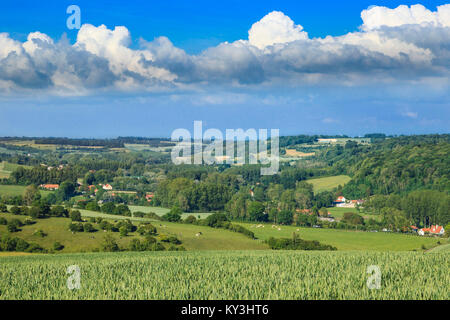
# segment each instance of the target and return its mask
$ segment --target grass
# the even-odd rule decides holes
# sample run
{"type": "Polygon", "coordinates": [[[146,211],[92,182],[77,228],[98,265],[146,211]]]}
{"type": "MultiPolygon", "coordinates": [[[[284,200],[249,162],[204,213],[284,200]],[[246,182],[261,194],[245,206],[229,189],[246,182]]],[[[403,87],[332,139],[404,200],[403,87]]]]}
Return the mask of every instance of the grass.
{"type": "Polygon", "coordinates": [[[334,229],[302,228],[291,226],[280,226],[281,232],[276,228],[272,228],[270,224],[263,224],[265,228],[256,228],[254,224],[244,223],[239,223],[254,232],[257,238],[265,240],[271,237],[280,238],[291,238],[294,231],[303,239],[308,240],[317,240],[325,244],[333,245],[340,250],[356,250],[379,251],[402,251],[421,250],[422,244],[427,248],[434,246],[438,240],[443,241],[442,239],[429,238],[416,235],[409,235],[396,233],[374,232],[350,231],[334,229]]]}
{"type": "Polygon", "coordinates": [[[377,221],[381,220],[383,216],[376,214],[370,214],[362,211],[360,212],[355,208],[330,207],[332,208],[327,208],[328,212],[330,212],[331,213],[333,217],[337,218],[339,220],[343,218],[344,214],[345,213],[349,212],[356,213],[362,216],[365,220],[369,220],[371,218],[377,221]]]}
{"type": "Polygon", "coordinates": [[[330,191],[339,186],[339,185],[343,186],[352,179],[348,176],[344,175],[338,175],[340,176],[335,176],[319,178],[309,179],[305,182],[312,184],[314,189],[314,193],[319,193],[325,191],[330,191]]]}
{"type": "MultiPolygon", "coordinates": [[[[167,208],[158,207],[142,206],[136,206],[130,205],[129,207],[131,211],[131,212],[135,212],[140,211],[145,213],[152,212],[160,216],[162,216],[171,210],[167,208]]],[[[192,213],[184,212],[182,215],[182,219],[184,219],[190,215],[194,215],[197,219],[199,215],[202,220],[213,213],[206,212],[200,213],[192,213]]]]}
{"type": "MultiPolygon", "coordinates": [[[[23,195],[24,192],[26,188],[26,186],[16,185],[0,185],[0,195],[2,196],[11,197],[16,196],[23,195]]],[[[38,190],[41,194],[41,196],[45,196],[44,197],[53,192],[54,191],[38,190]]]]}
{"type": "Polygon", "coordinates": [[[0,162],[0,179],[3,178],[9,178],[10,174],[19,167],[30,168],[32,167],[30,166],[22,165],[10,163],[5,161],[1,161],[3,162],[0,162]]]}
{"type": "Polygon", "coordinates": [[[181,299],[254,300],[277,299],[301,300],[316,299],[365,299],[369,300],[394,299],[447,300],[450,283],[448,268],[450,257],[449,253],[427,254],[412,252],[307,252],[265,251],[147,252],[65,254],[49,256],[35,255],[20,257],[0,257],[0,299],[181,299]],[[380,290],[370,290],[367,286],[368,277],[367,268],[372,265],[378,266],[381,273],[380,290]],[[67,286],[69,275],[66,268],[76,264],[80,271],[80,289],[69,290],[67,286]]]}
{"type": "MultiPolygon", "coordinates": [[[[209,227],[178,223],[160,222],[151,221],[160,234],[175,235],[182,241],[182,245],[188,250],[248,250],[267,249],[266,245],[257,240],[253,240],[244,236],[244,235],[221,229],[214,229],[209,227]],[[200,232],[203,234],[198,237],[195,235],[200,232]]],[[[46,249],[50,249],[55,241],[62,243],[65,247],[61,252],[89,252],[99,248],[103,240],[106,233],[101,230],[91,233],[80,232],[73,234],[68,230],[68,226],[71,220],[67,218],[48,218],[44,219],[38,219],[36,224],[31,225],[21,226],[21,231],[11,234],[30,242],[34,242],[39,244],[46,249]],[[33,234],[39,228],[49,235],[43,238],[33,234]]],[[[120,237],[118,233],[111,233],[115,238],[120,247],[127,247],[133,238],[140,238],[140,235],[135,232],[125,237],[120,237]]],[[[98,215],[109,221],[116,221],[129,218],[124,216],[106,215],[99,212],[98,215]]],[[[13,218],[17,218],[23,220],[28,217],[22,216],[18,216],[7,213],[1,213],[0,216],[4,217],[9,220],[13,218]]],[[[97,213],[92,211],[82,210],[82,217],[94,216],[97,213]]],[[[0,234],[6,234],[7,230],[5,225],[0,225],[0,234]]],[[[133,218],[134,225],[139,225],[139,222],[146,219],[133,218]]],[[[93,225],[98,229],[98,225],[93,225]]]]}

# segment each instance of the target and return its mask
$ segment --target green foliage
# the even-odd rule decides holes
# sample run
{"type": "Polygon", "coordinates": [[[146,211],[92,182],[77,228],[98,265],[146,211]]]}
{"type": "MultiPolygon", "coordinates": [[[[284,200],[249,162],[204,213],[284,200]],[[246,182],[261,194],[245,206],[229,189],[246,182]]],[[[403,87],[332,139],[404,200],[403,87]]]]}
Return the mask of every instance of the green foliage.
{"type": "Polygon", "coordinates": [[[181,219],[182,210],[178,207],[173,207],[170,211],[161,217],[163,220],[171,222],[179,222],[181,219]]]}
{"type": "Polygon", "coordinates": [[[120,249],[113,236],[109,234],[107,234],[104,238],[104,240],[101,245],[101,251],[108,252],[115,252],[120,250],[120,249]]]}
{"type": "Polygon", "coordinates": [[[69,215],[70,219],[73,221],[82,221],[81,216],[81,215],[80,211],[76,210],[72,210],[69,215]]]}
{"type": "Polygon", "coordinates": [[[277,239],[272,237],[267,240],[267,242],[271,249],[276,250],[329,250],[333,251],[338,249],[333,246],[322,244],[317,241],[309,241],[300,239],[294,232],[292,239],[283,238],[277,239]]]}

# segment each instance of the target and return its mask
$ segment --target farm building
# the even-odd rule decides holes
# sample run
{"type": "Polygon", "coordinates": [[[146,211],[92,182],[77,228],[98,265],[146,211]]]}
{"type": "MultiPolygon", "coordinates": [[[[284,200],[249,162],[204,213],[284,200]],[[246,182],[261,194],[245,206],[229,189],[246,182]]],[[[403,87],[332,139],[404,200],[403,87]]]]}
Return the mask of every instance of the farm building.
{"type": "Polygon", "coordinates": [[[439,235],[443,235],[445,232],[444,227],[437,225],[433,225],[429,228],[423,228],[418,231],[418,234],[422,236],[423,236],[426,234],[439,235]]]}
{"type": "Polygon", "coordinates": [[[40,187],[47,190],[55,190],[59,189],[59,184],[41,184],[40,187]]]}
{"type": "Polygon", "coordinates": [[[109,184],[105,184],[101,186],[103,187],[102,188],[105,190],[111,190],[114,188],[109,184]]]}

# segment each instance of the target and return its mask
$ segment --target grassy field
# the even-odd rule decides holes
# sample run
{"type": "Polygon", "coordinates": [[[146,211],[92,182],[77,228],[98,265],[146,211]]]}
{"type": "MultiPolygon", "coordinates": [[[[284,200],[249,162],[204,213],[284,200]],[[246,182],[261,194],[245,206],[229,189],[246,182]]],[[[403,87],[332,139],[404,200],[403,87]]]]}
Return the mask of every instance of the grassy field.
{"type": "MultiPolygon", "coordinates": [[[[26,186],[16,185],[0,185],[0,195],[3,196],[9,197],[14,196],[23,195],[24,192],[26,188],[26,186]]],[[[41,196],[46,196],[54,191],[39,190],[41,194],[41,196]]]]}
{"type": "MultiPolygon", "coordinates": [[[[165,214],[171,210],[167,208],[158,207],[142,206],[136,206],[130,205],[129,207],[131,211],[131,212],[135,212],[140,211],[145,213],[152,212],[160,216],[164,215],[165,214]]],[[[200,215],[201,220],[212,214],[213,213],[186,213],[186,212],[181,215],[184,220],[187,216],[192,215],[196,217],[197,219],[200,215]]]]}
{"type": "Polygon", "coordinates": [[[314,193],[319,193],[325,191],[329,191],[339,186],[339,185],[343,186],[352,179],[348,176],[344,175],[340,175],[338,176],[327,177],[321,178],[309,179],[305,182],[312,184],[314,188],[314,193]]]}
{"type": "Polygon", "coordinates": [[[332,208],[327,208],[328,212],[330,212],[334,218],[340,219],[344,217],[344,213],[349,212],[356,213],[362,216],[366,220],[370,219],[371,218],[377,221],[381,220],[383,216],[375,214],[370,214],[362,211],[360,212],[355,208],[348,208],[334,207],[330,207],[332,208]]]}
{"type": "Polygon", "coordinates": [[[430,248],[436,245],[437,241],[445,241],[447,240],[395,233],[375,232],[364,232],[340,230],[336,229],[302,228],[291,226],[280,226],[280,231],[276,228],[272,228],[272,224],[263,224],[265,228],[256,228],[256,225],[247,223],[240,223],[253,232],[254,232],[257,238],[265,240],[271,237],[280,238],[291,238],[294,231],[303,239],[308,240],[317,240],[325,244],[333,245],[340,250],[356,250],[379,251],[399,251],[420,250],[423,244],[426,248],[430,248]]]}
{"type": "MultiPolygon", "coordinates": [[[[241,234],[221,229],[214,229],[209,227],[178,223],[158,222],[153,222],[159,234],[175,235],[182,241],[182,245],[188,250],[248,250],[267,249],[267,246],[259,241],[248,238],[241,234]],[[200,232],[203,234],[198,237],[195,235],[200,232]]],[[[90,233],[81,232],[73,234],[68,230],[68,226],[71,221],[67,218],[47,218],[45,219],[38,219],[36,224],[21,227],[21,231],[11,234],[30,242],[37,243],[47,249],[52,248],[54,242],[58,241],[66,247],[61,252],[89,252],[99,248],[103,240],[106,233],[100,230],[96,232],[90,233]],[[43,230],[48,235],[43,238],[32,234],[39,229],[43,230]]],[[[133,238],[142,238],[136,232],[132,233],[125,237],[120,237],[119,233],[112,233],[120,247],[127,247],[133,238]]],[[[128,217],[109,215],[83,210],[83,217],[98,215],[110,221],[117,221],[128,217]]],[[[9,214],[1,212],[0,216],[4,217],[9,220],[13,218],[24,220],[26,217],[9,214]]],[[[5,225],[0,225],[0,234],[7,233],[5,225]]],[[[138,218],[133,218],[135,226],[139,224],[138,218]]],[[[93,225],[98,229],[98,225],[93,225]]]]}
{"type": "Polygon", "coordinates": [[[4,161],[0,162],[0,178],[9,178],[10,174],[19,167],[21,166],[25,168],[31,168],[30,166],[15,164],[4,161]]]}
{"type": "Polygon", "coordinates": [[[450,274],[447,269],[450,262],[450,253],[376,252],[319,252],[253,251],[215,252],[204,251],[200,252],[143,252],[42,255],[35,255],[19,257],[0,257],[0,299],[219,299],[240,299],[244,300],[287,299],[299,300],[316,299],[438,299],[445,300],[449,299],[450,274]],[[367,268],[375,264],[381,272],[380,288],[369,290],[367,268]],[[67,268],[72,265],[78,266],[80,271],[80,289],[69,290],[67,268]]]}

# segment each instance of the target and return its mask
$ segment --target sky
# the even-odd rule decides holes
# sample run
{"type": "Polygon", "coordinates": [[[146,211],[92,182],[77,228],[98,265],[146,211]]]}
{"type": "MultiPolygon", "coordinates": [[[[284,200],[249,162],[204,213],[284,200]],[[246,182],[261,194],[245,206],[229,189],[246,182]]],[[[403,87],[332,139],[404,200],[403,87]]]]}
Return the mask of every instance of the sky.
{"type": "Polygon", "coordinates": [[[353,136],[376,132],[402,134],[449,133],[450,126],[450,5],[443,1],[215,1],[33,1],[5,1],[0,2],[0,136],[37,136],[96,137],[136,136],[169,137],[176,128],[193,129],[193,120],[202,120],[204,128],[232,129],[236,128],[279,129],[281,134],[345,134],[353,136]],[[69,29],[67,7],[76,4],[80,9],[80,29],[69,29]]]}

